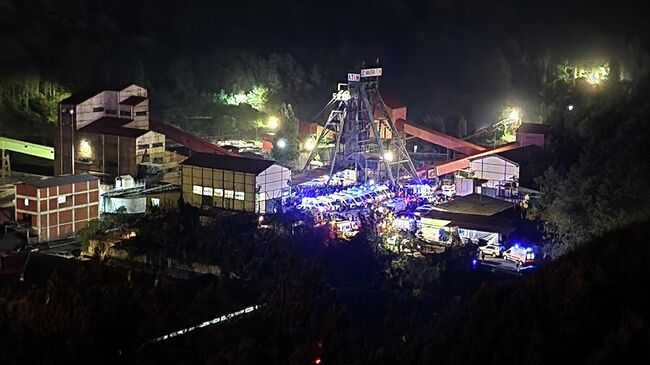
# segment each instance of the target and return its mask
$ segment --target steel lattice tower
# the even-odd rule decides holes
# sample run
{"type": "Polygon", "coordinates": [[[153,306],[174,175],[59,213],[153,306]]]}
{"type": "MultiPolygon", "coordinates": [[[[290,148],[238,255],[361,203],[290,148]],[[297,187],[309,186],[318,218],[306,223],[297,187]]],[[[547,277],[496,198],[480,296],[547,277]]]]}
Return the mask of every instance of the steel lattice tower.
{"type": "Polygon", "coordinates": [[[338,90],[320,114],[329,111],[329,115],[303,170],[307,169],[313,158],[323,149],[322,144],[328,140],[334,145],[330,155],[330,179],[337,172],[346,169],[355,169],[357,173],[357,181],[375,180],[380,181],[388,180],[394,184],[402,177],[407,176],[419,181],[415,168],[406,149],[405,143],[389,114],[378,89],[378,80],[382,72],[382,68],[362,69],[360,74],[348,74],[348,84],[338,84],[338,90]]]}

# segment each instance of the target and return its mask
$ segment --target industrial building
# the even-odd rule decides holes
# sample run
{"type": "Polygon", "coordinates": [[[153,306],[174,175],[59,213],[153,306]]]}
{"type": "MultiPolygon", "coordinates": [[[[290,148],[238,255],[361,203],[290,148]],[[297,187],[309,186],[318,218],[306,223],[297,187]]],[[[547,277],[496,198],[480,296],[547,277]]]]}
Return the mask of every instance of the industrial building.
{"type": "Polygon", "coordinates": [[[272,161],[259,158],[248,158],[205,153],[199,153],[191,156],[182,162],[182,195],[185,202],[201,208],[215,207],[219,208],[260,213],[273,212],[281,207],[282,199],[289,194],[291,175],[291,171],[287,168],[272,161]]]}
{"type": "Polygon", "coordinates": [[[55,140],[55,175],[88,172],[110,180],[117,176],[124,175],[137,176],[140,164],[163,165],[165,150],[165,135],[150,130],[147,90],[137,85],[130,85],[120,89],[95,91],[74,95],[59,102],[58,125],[59,136],[55,140]]]}
{"type": "Polygon", "coordinates": [[[550,133],[550,125],[546,124],[532,123],[523,123],[516,129],[516,139],[522,147],[530,145],[536,145],[542,148],[545,148],[548,142],[548,137],[550,133]]]}
{"type": "Polygon", "coordinates": [[[503,242],[510,234],[514,232],[517,225],[518,216],[514,209],[514,204],[506,201],[476,194],[471,194],[466,196],[458,197],[454,200],[438,206],[433,210],[421,217],[419,228],[423,238],[436,242],[449,242],[452,236],[456,236],[464,240],[471,240],[475,242],[481,240],[491,243],[503,242]]]}
{"type": "Polygon", "coordinates": [[[548,154],[539,146],[535,144],[531,144],[526,146],[508,150],[490,155],[471,159],[469,169],[471,176],[475,179],[483,180],[480,188],[482,193],[491,196],[508,198],[516,195],[521,190],[528,192],[535,192],[540,189],[535,182],[535,178],[540,177],[549,165],[550,161],[548,154]]]}
{"type": "Polygon", "coordinates": [[[15,184],[15,221],[32,237],[37,236],[39,242],[43,242],[71,236],[99,217],[99,179],[95,176],[88,174],[81,174],[77,175],[67,175],[24,183],[15,184]]]}

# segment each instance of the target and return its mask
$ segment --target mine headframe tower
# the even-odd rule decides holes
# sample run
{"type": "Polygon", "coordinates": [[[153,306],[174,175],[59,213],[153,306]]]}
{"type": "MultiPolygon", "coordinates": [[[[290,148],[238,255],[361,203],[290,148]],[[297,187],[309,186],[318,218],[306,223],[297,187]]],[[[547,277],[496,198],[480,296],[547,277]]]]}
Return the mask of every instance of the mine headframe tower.
{"type": "Polygon", "coordinates": [[[321,114],[329,110],[329,115],[303,170],[307,168],[314,157],[320,152],[322,144],[328,139],[333,146],[330,153],[330,180],[335,173],[347,169],[356,169],[357,181],[374,180],[378,182],[387,180],[394,184],[404,177],[409,177],[419,182],[418,175],[409,155],[403,138],[398,132],[379,91],[379,78],[382,74],[382,68],[362,69],[360,73],[348,73],[347,83],[338,83],[338,89],[321,114]]]}

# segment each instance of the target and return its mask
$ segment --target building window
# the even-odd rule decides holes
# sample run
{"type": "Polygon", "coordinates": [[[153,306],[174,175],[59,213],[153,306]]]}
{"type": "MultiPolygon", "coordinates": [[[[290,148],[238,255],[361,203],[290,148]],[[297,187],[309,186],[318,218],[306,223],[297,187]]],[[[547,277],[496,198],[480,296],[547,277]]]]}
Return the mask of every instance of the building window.
{"type": "Polygon", "coordinates": [[[134,114],[137,116],[145,116],[147,115],[147,111],[139,111],[134,114]]]}
{"type": "Polygon", "coordinates": [[[141,150],[142,149],[147,149],[149,146],[149,144],[138,144],[137,147],[137,149],[141,150]]]}
{"type": "Polygon", "coordinates": [[[194,185],[193,186],[193,193],[198,195],[202,195],[202,186],[194,185]]]}
{"type": "Polygon", "coordinates": [[[160,206],[160,199],[158,198],[151,198],[151,206],[160,206]]]}
{"type": "Polygon", "coordinates": [[[230,190],[224,190],[224,194],[225,198],[229,198],[230,199],[234,198],[234,191],[230,190]]]}
{"type": "Polygon", "coordinates": [[[213,189],[210,187],[203,187],[202,191],[203,195],[208,196],[212,196],[213,194],[213,189]]]}
{"type": "Polygon", "coordinates": [[[105,113],[109,115],[115,115],[117,114],[116,110],[114,110],[106,109],[105,113]]]}
{"type": "Polygon", "coordinates": [[[94,109],[93,107],[93,112],[103,112],[104,110],[104,108],[102,107],[95,107],[94,109]]]}
{"type": "Polygon", "coordinates": [[[66,202],[66,196],[58,196],[57,199],[58,204],[65,204],[66,202]]]}
{"type": "Polygon", "coordinates": [[[24,204],[25,206],[29,206],[29,199],[25,198],[24,200],[24,204]]]}
{"type": "Polygon", "coordinates": [[[154,148],[159,147],[163,147],[163,143],[159,143],[161,142],[157,143],[153,143],[152,146],[154,148]]]}
{"type": "Polygon", "coordinates": [[[243,192],[235,192],[235,199],[238,200],[245,200],[245,193],[243,192]]]}
{"type": "Polygon", "coordinates": [[[224,190],[222,189],[214,189],[214,196],[217,197],[223,197],[224,195],[224,190]]]}
{"type": "Polygon", "coordinates": [[[89,160],[93,158],[93,154],[92,149],[90,142],[86,139],[82,139],[79,144],[79,148],[78,155],[79,158],[85,160],[89,160]]]}
{"type": "Polygon", "coordinates": [[[129,116],[131,115],[130,111],[120,111],[120,116],[129,116]]]}

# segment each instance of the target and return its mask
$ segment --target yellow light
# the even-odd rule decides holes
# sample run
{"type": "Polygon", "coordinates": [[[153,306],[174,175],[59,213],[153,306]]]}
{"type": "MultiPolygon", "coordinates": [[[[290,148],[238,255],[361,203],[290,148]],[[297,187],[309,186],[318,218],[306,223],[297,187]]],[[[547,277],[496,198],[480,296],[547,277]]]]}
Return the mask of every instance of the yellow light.
{"type": "Polygon", "coordinates": [[[88,140],[84,139],[83,138],[80,142],[79,147],[79,157],[82,158],[86,159],[90,159],[93,157],[92,148],[88,140]]]}
{"type": "Polygon", "coordinates": [[[314,149],[316,144],[316,143],[312,138],[308,138],[304,145],[305,150],[310,151],[314,149]]]}
{"type": "Polygon", "coordinates": [[[594,71],[590,73],[587,78],[587,82],[592,85],[594,85],[599,84],[601,79],[600,75],[598,71],[594,71]]]}
{"type": "Polygon", "coordinates": [[[384,156],[383,156],[386,161],[393,161],[394,157],[392,151],[388,151],[384,153],[384,156]]]}
{"type": "Polygon", "coordinates": [[[271,116],[268,121],[268,126],[269,128],[274,130],[278,128],[279,126],[279,120],[277,117],[273,116],[271,116]]]}
{"type": "Polygon", "coordinates": [[[520,114],[518,110],[513,110],[508,114],[508,118],[511,120],[515,121],[519,121],[520,119],[520,114]]]}

